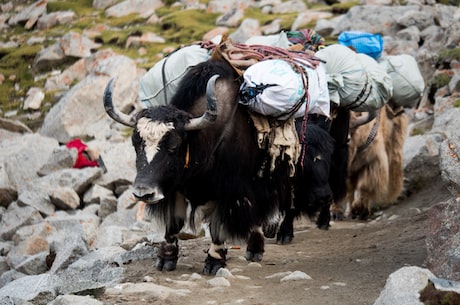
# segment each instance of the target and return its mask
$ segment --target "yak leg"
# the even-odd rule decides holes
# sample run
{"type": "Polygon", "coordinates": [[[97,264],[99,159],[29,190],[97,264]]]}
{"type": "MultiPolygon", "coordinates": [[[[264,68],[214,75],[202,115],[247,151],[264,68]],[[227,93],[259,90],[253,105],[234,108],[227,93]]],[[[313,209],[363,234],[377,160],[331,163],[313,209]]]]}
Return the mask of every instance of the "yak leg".
{"type": "Polygon", "coordinates": [[[220,268],[226,267],[226,258],[227,250],[224,242],[213,241],[208,252],[207,257],[205,260],[205,265],[202,272],[206,275],[215,275],[220,268]]]}
{"type": "Polygon", "coordinates": [[[330,210],[331,204],[331,200],[330,200],[321,205],[321,209],[320,210],[319,215],[316,221],[316,224],[319,229],[328,230],[330,226],[331,214],[330,210]]]}
{"type": "Polygon", "coordinates": [[[355,191],[354,198],[351,202],[351,215],[353,219],[359,218],[357,219],[361,220],[367,220],[370,214],[370,197],[368,193],[362,185],[361,187],[358,183],[358,187],[355,191]]]}
{"type": "Polygon", "coordinates": [[[369,204],[369,200],[366,196],[360,195],[352,202],[351,209],[352,219],[358,218],[360,220],[367,220],[370,214],[369,204]]]}
{"type": "Polygon", "coordinates": [[[205,264],[203,270],[203,274],[208,275],[215,275],[220,268],[226,267],[226,257],[227,251],[225,243],[225,237],[226,235],[219,224],[218,226],[215,222],[211,221],[209,227],[211,237],[212,241],[211,245],[207,253],[207,256],[205,260],[205,264]]]}
{"type": "Polygon", "coordinates": [[[256,226],[251,232],[248,240],[247,247],[246,255],[245,257],[247,261],[257,262],[262,261],[263,257],[264,249],[264,238],[263,231],[261,226],[256,226]]]}
{"type": "Polygon", "coordinates": [[[157,256],[156,268],[161,271],[163,270],[170,271],[175,270],[177,265],[178,255],[178,241],[177,237],[176,237],[183,225],[183,220],[181,225],[169,226],[166,230],[165,241],[161,243],[157,256]]]}
{"type": "Polygon", "coordinates": [[[343,202],[333,202],[330,207],[330,211],[332,219],[335,220],[342,221],[345,217],[345,212],[343,208],[343,202]]]}
{"type": "Polygon", "coordinates": [[[277,243],[280,244],[287,244],[291,243],[294,236],[294,225],[293,225],[295,217],[296,214],[295,209],[288,209],[286,212],[285,216],[280,226],[280,228],[277,234],[277,243]]]}
{"type": "Polygon", "coordinates": [[[187,205],[185,198],[181,193],[177,193],[175,199],[174,210],[173,214],[175,215],[166,223],[168,223],[165,234],[165,241],[161,243],[157,256],[156,268],[161,271],[163,270],[170,271],[175,270],[177,266],[179,248],[178,247],[178,240],[177,235],[183,227],[185,222],[185,217],[186,213],[187,205]]]}

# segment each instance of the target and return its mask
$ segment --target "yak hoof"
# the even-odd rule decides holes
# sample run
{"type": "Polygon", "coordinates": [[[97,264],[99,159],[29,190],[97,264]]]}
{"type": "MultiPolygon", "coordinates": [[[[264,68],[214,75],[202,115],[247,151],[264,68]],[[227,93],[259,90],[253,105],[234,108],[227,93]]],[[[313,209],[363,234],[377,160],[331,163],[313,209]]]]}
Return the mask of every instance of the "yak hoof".
{"type": "Polygon", "coordinates": [[[247,251],[245,257],[246,260],[250,262],[259,262],[263,260],[263,252],[254,253],[250,251],[247,251]]]}
{"type": "Polygon", "coordinates": [[[293,238],[293,236],[289,234],[290,235],[284,235],[279,233],[277,235],[277,244],[285,245],[286,244],[290,244],[292,242],[293,238]]]}
{"type": "Polygon", "coordinates": [[[317,225],[318,229],[324,230],[328,230],[330,226],[329,224],[319,224],[317,225]]]}
{"type": "Polygon", "coordinates": [[[170,271],[175,270],[177,266],[178,256],[178,248],[177,243],[169,243],[162,242],[159,248],[157,256],[158,258],[156,264],[156,269],[160,271],[164,270],[166,271],[170,271]]]}
{"type": "Polygon", "coordinates": [[[167,260],[160,258],[159,257],[156,263],[156,269],[160,271],[172,271],[176,269],[177,265],[177,259],[173,260],[167,260]]]}
{"type": "Polygon", "coordinates": [[[343,212],[332,212],[331,214],[331,218],[336,221],[342,221],[346,218],[345,217],[343,212]]]}
{"type": "Polygon", "coordinates": [[[203,269],[203,274],[208,275],[216,275],[217,271],[221,268],[225,268],[226,267],[225,258],[223,259],[218,259],[213,257],[208,254],[208,255],[205,261],[205,265],[203,269]]]}
{"type": "Polygon", "coordinates": [[[356,219],[364,221],[368,220],[370,214],[368,210],[364,208],[353,208],[351,212],[352,218],[352,219],[356,219]]]}

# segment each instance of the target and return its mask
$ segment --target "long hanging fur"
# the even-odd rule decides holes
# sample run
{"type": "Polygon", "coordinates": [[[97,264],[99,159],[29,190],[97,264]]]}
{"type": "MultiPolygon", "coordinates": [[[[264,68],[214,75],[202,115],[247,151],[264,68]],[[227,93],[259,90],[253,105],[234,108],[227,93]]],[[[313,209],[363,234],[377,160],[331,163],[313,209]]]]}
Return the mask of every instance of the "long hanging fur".
{"type": "MultiPolygon", "coordinates": [[[[373,204],[378,204],[383,207],[393,204],[397,199],[403,188],[403,149],[408,121],[407,117],[404,113],[395,115],[390,106],[387,105],[381,108],[379,121],[376,119],[367,124],[360,126],[351,132],[349,152],[350,156],[349,164],[348,193],[347,197],[353,213],[365,219],[370,212],[373,204]],[[376,121],[378,122],[378,129],[377,134],[370,144],[366,142],[376,121]]],[[[351,113],[351,120],[357,119],[358,113],[351,113]]]]}

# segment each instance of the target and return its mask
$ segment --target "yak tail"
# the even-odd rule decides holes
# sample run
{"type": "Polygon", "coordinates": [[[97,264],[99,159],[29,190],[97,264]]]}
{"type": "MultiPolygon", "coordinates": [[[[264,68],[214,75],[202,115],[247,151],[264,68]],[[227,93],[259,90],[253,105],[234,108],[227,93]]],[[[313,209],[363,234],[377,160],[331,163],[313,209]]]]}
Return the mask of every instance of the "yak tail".
{"type": "MultiPolygon", "coordinates": [[[[403,158],[404,144],[406,136],[408,123],[408,118],[406,114],[402,113],[392,118],[392,127],[391,136],[389,137],[392,141],[392,149],[389,155],[389,176],[388,197],[388,201],[394,203],[400,195],[403,189],[403,180],[404,176],[403,163],[403,158]]],[[[392,117],[390,113],[389,118],[392,117]]]]}

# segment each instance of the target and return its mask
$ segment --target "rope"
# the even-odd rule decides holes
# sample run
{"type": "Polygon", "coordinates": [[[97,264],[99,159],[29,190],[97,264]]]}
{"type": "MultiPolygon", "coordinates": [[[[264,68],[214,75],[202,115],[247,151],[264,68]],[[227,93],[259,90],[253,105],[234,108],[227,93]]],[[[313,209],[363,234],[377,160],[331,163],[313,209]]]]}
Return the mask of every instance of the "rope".
{"type": "Polygon", "coordinates": [[[358,148],[358,152],[360,152],[370,146],[370,145],[374,140],[378,132],[378,130],[380,119],[380,111],[378,111],[376,116],[376,120],[367,138],[365,143],[358,148]]]}

